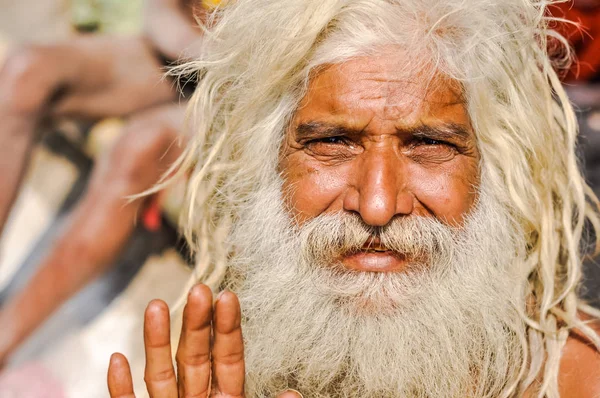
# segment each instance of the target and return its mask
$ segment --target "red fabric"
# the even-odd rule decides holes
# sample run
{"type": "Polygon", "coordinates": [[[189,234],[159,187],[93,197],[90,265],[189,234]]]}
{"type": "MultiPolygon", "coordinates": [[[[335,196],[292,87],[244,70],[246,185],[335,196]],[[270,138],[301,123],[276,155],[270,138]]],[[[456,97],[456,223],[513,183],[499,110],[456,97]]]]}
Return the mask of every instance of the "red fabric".
{"type": "Polygon", "coordinates": [[[142,221],[146,229],[153,232],[158,231],[161,227],[161,211],[160,204],[159,195],[154,195],[149,201],[143,212],[142,221]]]}
{"type": "Polygon", "coordinates": [[[567,81],[586,81],[600,75],[600,0],[597,6],[590,5],[593,1],[588,0],[584,2],[572,1],[561,3],[551,7],[550,11],[553,16],[566,19],[570,21],[576,22],[579,26],[567,23],[561,23],[556,29],[568,39],[575,51],[577,63],[573,65],[564,78],[567,81]],[[582,3],[587,3],[584,7],[582,3]]]}

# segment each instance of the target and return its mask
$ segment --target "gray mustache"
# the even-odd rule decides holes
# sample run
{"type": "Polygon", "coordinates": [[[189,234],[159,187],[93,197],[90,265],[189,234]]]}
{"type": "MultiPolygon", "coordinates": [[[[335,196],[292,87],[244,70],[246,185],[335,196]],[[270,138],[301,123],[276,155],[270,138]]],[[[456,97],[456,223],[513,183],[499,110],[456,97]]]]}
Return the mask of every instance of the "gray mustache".
{"type": "Polygon", "coordinates": [[[450,256],[455,243],[460,239],[459,228],[446,225],[433,217],[411,216],[397,217],[385,226],[376,227],[365,224],[359,215],[351,213],[336,213],[319,216],[301,227],[298,232],[300,236],[302,255],[309,261],[324,264],[330,264],[343,255],[359,251],[371,242],[378,240],[385,248],[414,260],[422,259],[427,262],[450,256]]]}

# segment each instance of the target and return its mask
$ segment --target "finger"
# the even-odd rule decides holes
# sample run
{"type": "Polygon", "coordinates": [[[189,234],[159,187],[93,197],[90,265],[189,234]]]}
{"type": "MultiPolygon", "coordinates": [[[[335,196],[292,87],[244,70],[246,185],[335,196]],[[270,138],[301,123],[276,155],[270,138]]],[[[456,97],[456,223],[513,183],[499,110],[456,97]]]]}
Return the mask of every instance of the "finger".
{"type": "Polygon", "coordinates": [[[211,367],[210,356],[212,309],[212,291],[205,285],[196,285],[190,290],[187,303],[184,309],[182,331],[176,355],[179,393],[180,397],[207,397],[209,391],[211,367]]]}
{"type": "Polygon", "coordinates": [[[115,353],[111,356],[110,360],[107,379],[109,392],[111,398],[135,398],[133,387],[133,383],[129,364],[125,356],[119,353],[115,353]]]}
{"type": "Polygon", "coordinates": [[[178,398],[176,378],[172,361],[170,341],[170,323],[168,306],[162,300],[154,300],[149,303],[145,313],[144,330],[144,342],[146,358],[145,379],[148,392],[151,398],[178,398]]]}
{"type": "Polygon", "coordinates": [[[243,343],[241,327],[241,312],[239,302],[237,296],[231,292],[225,291],[220,296],[215,305],[213,325],[214,340],[212,352],[213,366],[213,382],[215,390],[225,396],[232,397],[242,397],[244,394],[244,377],[245,371],[244,366],[243,343]]]}

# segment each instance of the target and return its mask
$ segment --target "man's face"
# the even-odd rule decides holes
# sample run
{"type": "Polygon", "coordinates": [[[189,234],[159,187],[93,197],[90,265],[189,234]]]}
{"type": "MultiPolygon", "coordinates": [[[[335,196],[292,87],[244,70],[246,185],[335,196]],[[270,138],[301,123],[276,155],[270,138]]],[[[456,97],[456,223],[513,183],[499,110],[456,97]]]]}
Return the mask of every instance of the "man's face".
{"type": "Polygon", "coordinates": [[[517,308],[522,308],[522,281],[511,272],[521,262],[521,231],[496,196],[485,173],[479,176],[479,156],[472,127],[458,88],[440,77],[408,72],[400,55],[357,59],[321,69],[310,82],[309,89],[291,123],[280,154],[279,175],[272,175],[269,182],[255,186],[257,191],[235,223],[229,242],[236,248],[228,267],[227,287],[238,294],[244,315],[245,355],[248,372],[247,387],[252,396],[272,396],[287,388],[295,388],[310,397],[427,397],[503,396],[502,389],[514,379],[524,356],[518,341],[525,331],[517,308]]]}
{"type": "MultiPolygon", "coordinates": [[[[385,226],[396,216],[417,215],[436,218],[449,225],[461,225],[476,200],[479,181],[479,155],[466,108],[456,85],[438,76],[431,78],[423,73],[406,75],[406,57],[397,54],[375,57],[361,57],[342,64],[325,67],[313,78],[288,131],[284,143],[279,167],[283,175],[286,206],[299,226],[322,214],[341,212],[357,213],[369,226],[385,226]]],[[[369,242],[369,247],[360,252],[345,256],[341,260],[346,268],[361,271],[400,271],[407,260],[388,250],[377,242],[369,242]]]]}

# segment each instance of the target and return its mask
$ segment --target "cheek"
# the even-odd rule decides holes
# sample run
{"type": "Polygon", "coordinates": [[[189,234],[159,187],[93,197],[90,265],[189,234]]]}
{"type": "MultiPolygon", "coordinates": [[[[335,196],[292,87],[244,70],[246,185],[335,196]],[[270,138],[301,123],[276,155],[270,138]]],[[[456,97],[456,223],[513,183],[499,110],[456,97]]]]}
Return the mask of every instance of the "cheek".
{"type": "Polygon", "coordinates": [[[326,167],[311,159],[305,159],[299,154],[293,154],[280,164],[283,180],[284,201],[290,213],[300,225],[308,220],[328,211],[338,211],[342,209],[342,194],[347,184],[347,175],[349,167],[340,166],[332,168],[326,167]]]}
{"type": "MultiPolygon", "coordinates": [[[[461,224],[477,200],[477,187],[479,183],[479,173],[476,159],[466,158],[438,167],[425,167],[414,162],[401,171],[406,187],[415,198],[414,214],[431,215],[450,224],[461,224]]],[[[330,166],[324,165],[301,153],[296,153],[287,157],[280,165],[283,181],[284,202],[289,212],[299,225],[323,213],[343,210],[343,199],[352,179],[357,172],[352,162],[330,166]]]]}
{"type": "Polygon", "coordinates": [[[476,188],[479,184],[479,174],[476,162],[470,159],[456,163],[449,167],[445,167],[441,170],[423,168],[418,165],[414,165],[409,172],[410,178],[409,184],[418,204],[426,209],[437,218],[450,224],[461,224],[476,202],[478,195],[476,188]]]}

